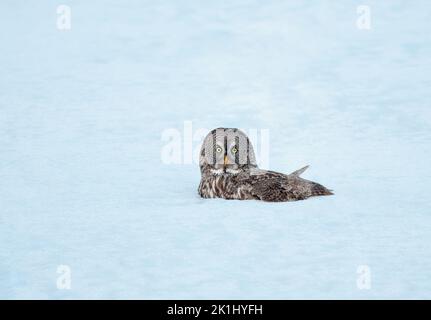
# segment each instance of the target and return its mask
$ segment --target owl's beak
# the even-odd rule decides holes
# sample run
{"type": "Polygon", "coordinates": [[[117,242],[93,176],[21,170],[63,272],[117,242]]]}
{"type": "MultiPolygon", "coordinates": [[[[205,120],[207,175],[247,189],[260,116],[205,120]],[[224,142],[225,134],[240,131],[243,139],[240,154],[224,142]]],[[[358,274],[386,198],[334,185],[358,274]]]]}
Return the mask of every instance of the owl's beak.
{"type": "Polygon", "coordinates": [[[224,164],[225,166],[228,162],[228,159],[226,154],[224,157],[224,164]]]}

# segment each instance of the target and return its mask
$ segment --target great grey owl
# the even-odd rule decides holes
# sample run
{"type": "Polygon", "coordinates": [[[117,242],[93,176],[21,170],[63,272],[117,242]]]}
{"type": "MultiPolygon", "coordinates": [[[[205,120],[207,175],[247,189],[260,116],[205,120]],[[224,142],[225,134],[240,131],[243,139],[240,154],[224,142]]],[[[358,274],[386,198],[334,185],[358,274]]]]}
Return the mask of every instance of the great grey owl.
{"type": "Polygon", "coordinates": [[[204,198],[217,198],[246,200],[252,199],[275,202],[303,200],[313,196],[330,195],[334,194],[330,190],[317,183],[303,179],[299,176],[309,167],[307,166],[288,175],[276,172],[259,169],[256,163],[255,154],[248,137],[240,130],[233,128],[220,128],[212,130],[206,137],[200,151],[200,161],[201,179],[198,191],[200,196],[204,198]]]}

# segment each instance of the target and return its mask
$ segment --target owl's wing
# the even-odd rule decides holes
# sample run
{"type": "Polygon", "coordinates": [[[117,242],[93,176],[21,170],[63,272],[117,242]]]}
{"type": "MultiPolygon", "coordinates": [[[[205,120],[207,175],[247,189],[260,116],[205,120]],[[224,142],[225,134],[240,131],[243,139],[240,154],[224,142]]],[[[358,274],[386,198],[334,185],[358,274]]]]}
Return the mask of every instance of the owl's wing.
{"type": "Polygon", "coordinates": [[[286,176],[285,174],[269,171],[255,176],[251,176],[251,188],[250,192],[254,197],[264,201],[276,202],[287,201],[293,201],[306,199],[313,196],[328,195],[334,194],[330,190],[319,184],[299,177],[299,175],[308,167],[306,167],[286,176]]]}

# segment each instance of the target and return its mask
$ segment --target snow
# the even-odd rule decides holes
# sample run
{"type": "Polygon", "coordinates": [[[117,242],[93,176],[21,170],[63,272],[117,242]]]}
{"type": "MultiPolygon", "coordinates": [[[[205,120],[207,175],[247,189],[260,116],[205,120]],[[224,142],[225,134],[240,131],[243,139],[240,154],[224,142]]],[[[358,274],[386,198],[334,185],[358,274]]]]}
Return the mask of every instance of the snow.
{"type": "Polygon", "coordinates": [[[195,1],[72,1],[65,1],[72,11],[70,31],[57,30],[57,1],[45,1],[35,6],[23,1],[2,1],[0,10],[0,298],[50,299],[109,298],[182,299],[395,298],[431,298],[431,206],[429,191],[431,180],[430,36],[430,3],[426,0],[409,3],[400,0],[366,1],[371,10],[371,30],[357,29],[357,8],[363,1],[195,1]],[[174,129],[183,134],[185,121],[192,121],[194,134],[199,128],[232,127],[270,131],[269,169],[288,173],[308,164],[312,165],[302,176],[334,189],[336,195],[292,203],[270,203],[200,199],[196,193],[201,173],[195,163],[166,164],[161,157],[163,131],[174,129]],[[56,288],[61,264],[71,268],[71,289],[56,288]],[[360,266],[369,266],[371,283],[367,290],[357,285],[360,266]]]}

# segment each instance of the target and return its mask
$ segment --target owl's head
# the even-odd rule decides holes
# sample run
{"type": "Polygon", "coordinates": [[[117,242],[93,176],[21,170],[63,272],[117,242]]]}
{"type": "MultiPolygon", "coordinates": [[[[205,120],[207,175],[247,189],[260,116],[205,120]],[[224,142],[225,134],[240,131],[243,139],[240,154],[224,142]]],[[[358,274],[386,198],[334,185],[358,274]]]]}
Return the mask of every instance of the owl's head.
{"type": "Polygon", "coordinates": [[[254,151],[251,143],[248,137],[241,131],[235,128],[218,128],[213,130],[205,137],[200,153],[200,166],[202,174],[206,173],[211,174],[237,174],[245,170],[257,167],[254,151]]]}

